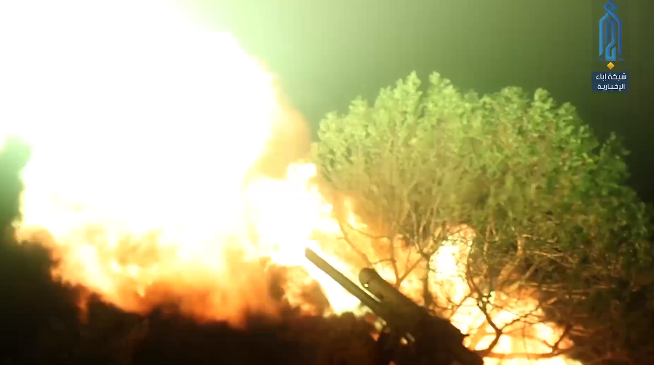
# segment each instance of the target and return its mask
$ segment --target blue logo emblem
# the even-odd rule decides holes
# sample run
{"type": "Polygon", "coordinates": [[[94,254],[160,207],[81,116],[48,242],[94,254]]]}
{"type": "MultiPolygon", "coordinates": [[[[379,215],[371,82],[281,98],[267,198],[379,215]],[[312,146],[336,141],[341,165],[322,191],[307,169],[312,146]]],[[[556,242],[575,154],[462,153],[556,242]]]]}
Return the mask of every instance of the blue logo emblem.
{"type": "Polygon", "coordinates": [[[599,53],[600,57],[599,61],[622,61],[622,24],[621,19],[614,13],[619,7],[611,0],[610,0],[602,7],[607,11],[599,21],[599,53]]]}

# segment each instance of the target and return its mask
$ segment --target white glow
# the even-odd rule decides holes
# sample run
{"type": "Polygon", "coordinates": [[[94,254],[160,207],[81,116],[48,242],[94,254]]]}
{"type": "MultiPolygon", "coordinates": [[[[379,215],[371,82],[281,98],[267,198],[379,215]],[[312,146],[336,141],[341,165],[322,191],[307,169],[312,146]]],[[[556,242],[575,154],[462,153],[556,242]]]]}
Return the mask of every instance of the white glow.
{"type": "Polygon", "coordinates": [[[272,77],[242,50],[230,35],[201,31],[186,18],[184,12],[162,1],[133,0],[87,1],[64,0],[60,1],[0,0],[0,141],[4,134],[19,134],[34,146],[33,157],[24,174],[28,189],[23,207],[27,223],[67,219],[63,211],[74,212],[74,204],[86,204],[85,218],[97,213],[99,219],[119,218],[124,223],[149,228],[162,225],[170,226],[180,218],[162,208],[157,216],[151,216],[151,207],[163,204],[191,210],[202,204],[207,211],[196,219],[207,220],[198,224],[222,222],[227,227],[234,222],[239,200],[234,194],[247,170],[260,155],[270,135],[277,106],[272,77]],[[43,208],[43,199],[52,200],[52,211],[43,208]],[[124,210],[125,201],[133,202],[133,209],[124,210]],[[203,203],[222,201],[221,207],[203,203]],[[184,194],[171,194],[181,188],[187,189],[184,194]],[[189,191],[189,180],[195,188],[189,191]]]}

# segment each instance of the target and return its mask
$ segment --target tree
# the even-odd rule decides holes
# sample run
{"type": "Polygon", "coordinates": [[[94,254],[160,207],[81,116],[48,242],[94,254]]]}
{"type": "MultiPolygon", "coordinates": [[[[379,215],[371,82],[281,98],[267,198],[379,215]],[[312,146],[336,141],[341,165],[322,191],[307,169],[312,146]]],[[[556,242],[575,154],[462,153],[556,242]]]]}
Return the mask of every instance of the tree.
{"type": "MultiPolygon", "coordinates": [[[[614,134],[601,144],[569,103],[558,106],[545,90],[539,89],[532,96],[517,87],[508,87],[495,94],[481,96],[473,92],[461,93],[447,80],[434,72],[425,91],[421,90],[419,78],[413,73],[393,87],[382,89],[373,104],[359,97],[352,102],[347,114],[330,113],[320,122],[319,141],[313,147],[313,157],[327,186],[345,196],[366,227],[357,227],[342,213],[339,218],[344,236],[368,265],[376,264],[368,257],[373,250],[386,256],[382,258],[393,270],[397,286],[417,267],[430,264],[438,250],[461,227],[474,232],[471,242],[465,244],[462,269],[467,295],[484,314],[495,336],[485,351],[490,357],[500,337],[518,322],[529,326],[533,321],[554,320],[564,328],[558,339],[549,344],[552,352],[538,356],[554,356],[568,350],[562,346],[568,336],[589,337],[599,329],[588,330],[589,305],[609,302],[617,282],[635,283],[635,277],[649,276],[652,254],[649,210],[625,183],[629,175],[623,157],[626,153],[614,134]],[[537,299],[535,306],[508,324],[494,323],[494,315],[503,310],[498,301],[497,293],[510,293],[504,298],[529,296],[537,299]],[[353,234],[368,239],[355,241],[353,234]]],[[[426,274],[423,304],[442,313],[453,313],[465,298],[433,300],[426,274]]],[[[589,352],[577,347],[577,354],[588,357],[589,352]]]]}

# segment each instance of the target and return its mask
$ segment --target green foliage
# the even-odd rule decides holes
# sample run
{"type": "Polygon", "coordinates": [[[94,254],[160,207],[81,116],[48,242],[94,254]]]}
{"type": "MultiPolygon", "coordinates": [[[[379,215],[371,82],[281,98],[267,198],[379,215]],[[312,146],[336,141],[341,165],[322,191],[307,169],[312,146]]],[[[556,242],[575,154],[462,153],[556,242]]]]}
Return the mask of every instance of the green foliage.
{"type": "Polygon", "coordinates": [[[347,115],[328,114],[321,124],[319,134],[321,141],[314,149],[314,159],[319,163],[323,175],[336,189],[353,195],[359,204],[357,213],[371,224],[376,225],[390,237],[395,233],[400,232],[413,239],[419,238],[439,224],[438,219],[447,216],[452,217],[461,215],[454,196],[442,188],[458,183],[467,163],[458,158],[459,148],[450,142],[464,137],[464,130],[458,127],[455,122],[472,104],[463,99],[447,81],[438,84],[438,75],[432,76],[432,82],[443,87],[431,90],[427,97],[423,99],[419,81],[415,73],[404,80],[399,81],[396,88],[384,88],[372,106],[360,98],[353,102],[347,115]],[[439,204],[415,204],[418,202],[438,202],[439,204]],[[445,108],[444,105],[456,105],[461,108],[445,108]]]}
{"type": "Polygon", "coordinates": [[[528,249],[544,254],[572,253],[576,254],[575,266],[583,258],[589,259],[601,255],[614,269],[629,270],[650,264],[650,247],[647,243],[649,217],[645,206],[625,183],[628,176],[623,157],[626,153],[615,136],[600,144],[569,103],[558,106],[545,90],[537,90],[532,97],[516,87],[506,88],[495,94],[480,97],[474,93],[462,94],[436,73],[431,75],[427,91],[422,93],[417,75],[413,73],[392,88],[383,88],[372,106],[360,97],[353,101],[346,115],[328,114],[320,125],[320,142],[314,146],[314,157],[324,177],[335,189],[349,193],[362,203],[361,214],[370,221],[382,219],[385,228],[412,237],[404,226],[413,214],[423,213],[440,223],[471,225],[483,240],[498,245],[514,244],[520,238],[528,249]]]}
{"type": "MultiPolygon", "coordinates": [[[[502,290],[508,286],[536,287],[544,297],[565,298],[566,306],[595,297],[592,293],[612,287],[618,280],[636,284],[636,277],[651,276],[652,246],[649,240],[651,214],[627,183],[628,173],[623,157],[627,154],[614,134],[601,144],[570,104],[557,105],[547,91],[540,89],[531,95],[516,87],[508,87],[494,94],[461,93],[437,73],[430,75],[428,87],[421,89],[418,77],[413,73],[393,87],[382,89],[373,104],[357,97],[346,114],[329,113],[320,124],[319,141],[313,147],[313,156],[327,184],[355,199],[357,212],[381,236],[392,237],[399,234],[420,247],[427,240],[443,240],[434,236],[439,227],[454,227],[464,223],[475,231],[477,237],[471,248],[468,269],[472,279],[488,290],[502,290]]],[[[550,311],[562,310],[554,305],[550,311]]]]}

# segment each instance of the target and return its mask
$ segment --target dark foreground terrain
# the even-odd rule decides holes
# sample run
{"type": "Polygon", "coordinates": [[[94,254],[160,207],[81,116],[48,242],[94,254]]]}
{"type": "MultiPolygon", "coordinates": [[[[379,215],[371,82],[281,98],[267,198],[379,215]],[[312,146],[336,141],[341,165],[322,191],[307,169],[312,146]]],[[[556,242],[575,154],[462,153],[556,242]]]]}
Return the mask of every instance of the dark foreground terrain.
{"type": "Polygon", "coordinates": [[[0,321],[3,333],[3,341],[0,345],[0,364],[30,365],[125,364],[299,364],[371,364],[375,357],[375,344],[370,334],[370,325],[351,315],[329,318],[301,316],[291,310],[278,319],[250,317],[245,329],[235,329],[223,323],[200,323],[177,314],[174,308],[158,309],[146,316],[125,313],[94,298],[88,306],[86,315],[82,316],[76,305],[81,290],[64,287],[50,280],[48,254],[42,247],[30,244],[19,245],[5,241],[0,248],[0,290],[3,299],[0,303],[0,321]]]}
{"type": "Polygon", "coordinates": [[[137,315],[123,312],[96,299],[91,299],[86,315],[81,315],[78,304],[82,289],[67,287],[52,281],[50,271],[53,263],[47,250],[36,244],[14,242],[10,223],[19,218],[19,195],[22,188],[19,173],[29,157],[29,152],[18,143],[0,152],[0,329],[3,333],[0,345],[0,365],[78,365],[200,364],[268,364],[319,364],[366,365],[375,360],[375,345],[370,335],[370,326],[352,315],[330,318],[300,316],[289,309],[280,319],[250,317],[245,329],[234,329],[223,323],[200,324],[176,313],[174,308],[158,309],[147,315],[137,315]]]}

